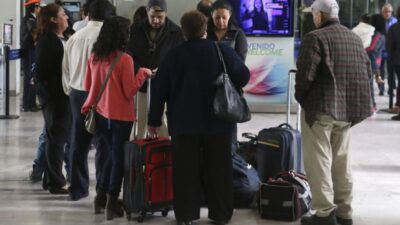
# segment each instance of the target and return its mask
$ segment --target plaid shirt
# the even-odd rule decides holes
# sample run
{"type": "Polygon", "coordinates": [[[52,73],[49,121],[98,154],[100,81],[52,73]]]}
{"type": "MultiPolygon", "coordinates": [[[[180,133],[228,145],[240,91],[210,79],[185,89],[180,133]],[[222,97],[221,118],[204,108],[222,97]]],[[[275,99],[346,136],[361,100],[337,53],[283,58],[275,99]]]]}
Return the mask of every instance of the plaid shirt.
{"type": "Polygon", "coordinates": [[[297,67],[298,71],[296,75],[295,97],[305,111],[306,119],[307,123],[312,126],[318,113],[332,116],[336,120],[350,122],[354,125],[359,122],[370,116],[372,107],[371,97],[370,80],[372,76],[370,61],[364,49],[360,38],[344,26],[340,25],[338,21],[329,21],[318,29],[308,34],[303,38],[297,63],[297,67]]]}

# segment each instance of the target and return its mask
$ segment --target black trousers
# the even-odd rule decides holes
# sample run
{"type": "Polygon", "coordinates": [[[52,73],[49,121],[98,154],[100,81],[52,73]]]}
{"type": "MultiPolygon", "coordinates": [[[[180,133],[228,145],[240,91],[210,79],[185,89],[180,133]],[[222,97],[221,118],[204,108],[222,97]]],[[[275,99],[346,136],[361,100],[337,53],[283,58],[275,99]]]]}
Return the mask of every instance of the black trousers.
{"type": "MultiPolygon", "coordinates": [[[[380,70],[380,75],[382,80],[384,80],[386,76],[386,69],[388,73],[387,79],[388,78],[389,89],[395,87],[393,82],[394,80],[394,69],[390,60],[384,59],[382,59],[380,70]]],[[[380,93],[381,94],[383,94],[385,90],[385,84],[383,83],[378,85],[380,93]]],[[[394,90],[390,90],[388,91],[392,91],[394,90]]]]}
{"type": "Polygon", "coordinates": [[[22,107],[26,110],[36,107],[36,90],[35,85],[31,83],[32,77],[32,63],[34,62],[35,58],[35,49],[25,49],[24,52],[22,60],[24,70],[23,87],[23,92],[22,107]]]}
{"type": "Polygon", "coordinates": [[[224,221],[228,221],[232,218],[233,210],[232,177],[232,161],[231,156],[232,132],[224,134],[210,134],[176,135],[172,136],[173,154],[173,173],[174,195],[174,207],[176,220],[185,221],[195,220],[200,218],[201,195],[201,186],[204,185],[204,189],[208,205],[209,211],[208,217],[213,220],[224,221]]]}
{"type": "MultiPolygon", "coordinates": [[[[394,70],[397,76],[397,86],[396,99],[395,106],[400,106],[400,65],[394,65],[394,70]]],[[[395,81],[394,80],[396,79],[393,79],[393,83],[394,83],[392,86],[393,88],[396,87],[395,81]]]]}
{"type": "Polygon", "coordinates": [[[70,154],[71,156],[71,167],[70,169],[71,175],[70,194],[73,199],[78,199],[88,194],[89,186],[88,154],[90,149],[91,143],[94,142],[96,149],[95,163],[96,173],[96,191],[98,188],[99,180],[102,173],[104,163],[109,155],[105,141],[97,135],[93,135],[87,132],[85,128],[84,121],[85,116],[81,114],[81,109],[87,97],[88,92],[72,89],[69,98],[72,113],[71,140],[70,154]]]}
{"type": "Polygon", "coordinates": [[[61,99],[54,99],[46,101],[42,106],[42,110],[46,126],[47,138],[46,148],[45,152],[46,156],[45,171],[45,177],[43,185],[44,187],[55,188],[61,188],[66,185],[66,181],[62,171],[63,160],[64,154],[64,146],[68,138],[70,127],[71,116],[69,102],[67,98],[61,99]]]}

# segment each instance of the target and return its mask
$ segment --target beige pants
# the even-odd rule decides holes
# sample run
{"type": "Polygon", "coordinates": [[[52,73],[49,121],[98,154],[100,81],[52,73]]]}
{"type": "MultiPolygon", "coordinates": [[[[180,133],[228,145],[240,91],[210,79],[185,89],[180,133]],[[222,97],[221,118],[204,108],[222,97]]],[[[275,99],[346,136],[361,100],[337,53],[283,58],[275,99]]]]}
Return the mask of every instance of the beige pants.
{"type": "Polygon", "coordinates": [[[352,218],[352,209],[351,205],[352,199],[352,189],[353,183],[351,171],[351,167],[349,153],[350,130],[351,124],[347,122],[339,121],[334,120],[331,116],[325,115],[318,115],[316,120],[311,128],[306,122],[303,109],[301,117],[301,125],[304,161],[305,165],[305,169],[308,176],[312,194],[312,206],[316,211],[316,215],[322,217],[328,216],[332,211],[336,209],[337,216],[346,219],[352,218]]]}
{"type": "MultiPolygon", "coordinates": [[[[138,111],[137,118],[137,122],[133,125],[137,127],[137,138],[144,138],[146,134],[147,126],[147,116],[148,118],[147,109],[147,94],[138,91],[136,101],[137,99],[137,113],[138,111]]],[[[163,116],[162,120],[162,124],[159,131],[159,137],[169,137],[169,136],[167,128],[167,124],[165,120],[166,116],[163,116]]],[[[131,133],[130,140],[134,140],[134,135],[133,128],[131,133]]]]}

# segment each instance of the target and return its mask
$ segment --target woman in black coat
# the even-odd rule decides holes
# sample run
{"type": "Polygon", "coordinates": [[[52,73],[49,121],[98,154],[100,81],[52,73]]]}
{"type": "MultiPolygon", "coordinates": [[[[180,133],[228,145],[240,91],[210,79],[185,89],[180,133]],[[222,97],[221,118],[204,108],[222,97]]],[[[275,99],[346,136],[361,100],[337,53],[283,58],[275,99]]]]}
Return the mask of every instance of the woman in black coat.
{"type": "Polygon", "coordinates": [[[46,157],[45,179],[43,181],[43,188],[48,190],[54,194],[68,194],[65,177],[63,176],[62,169],[65,142],[67,141],[70,123],[70,108],[68,98],[63,92],[62,81],[62,62],[65,39],[63,33],[68,26],[67,17],[62,7],[56,4],[49,4],[41,9],[38,19],[38,40],[36,50],[36,63],[35,78],[37,85],[37,93],[42,106],[47,134],[46,157]]]}
{"type": "MultiPolygon", "coordinates": [[[[248,45],[246,37],[243,31],[238,27],[234,24],[232,14],[232,7],[229,3],[224,0],[217,0],[212,6],[212,18],[213,22],[210,27],[208,27],[207,35],[207,39],[221,43],[230,47],[237,53],[244,63],[246,58],[248,49],[248,45]]],[[[236,152],[237,148],[237,126],[236,124],[232,132],[232,152],[236,152]]]]}
{"type": "MultiPolygon", "coordinates": [[[[157,137],[158,128],[161,124],[161,117],[164,111],[164,104],[167,103],[167,115],[169,132],[172,138],[173,156],[174,211],[178,224],[191,224],[193,220],[200,219],[200,202],[201,184],[203,184],[209,209],[209,218],[213,220],[215,224],[225,224],[230,220],[233,212],[232,193],[232,167],[231,152],[232,134],[235,124],[216,117],[213,111],[213,101],[216,91],[215,81],[222,71],[222,65],[219,59],[215,44],[211,41],[206,39],[207,18],[197,10],[185,13],[181,20],[181,25],[187,41],[171,50],[164,59],[158,69],[154,84],[154,91],[151,100],[148,124],[150,137],[157,137]]],[[[241,59],[231,47],[220,44],[220,48],[224,58],[228,73],[233,83],[240,88],[247,84],[249,77],[249,71],[241,59]]]]}
{"type": "Polygon", "coordinates": [[[212,23],[209,23],[207,39],[214,41],[217,41],[233,48],[243,61],[244,62],[247,55],[248,45],[246,37],[242,29],[235,25],[234,18],[232,15],[232,6],[227,2],[223,0],[217,0],[212,6],[211,12],[212,18],[212,23]]]}

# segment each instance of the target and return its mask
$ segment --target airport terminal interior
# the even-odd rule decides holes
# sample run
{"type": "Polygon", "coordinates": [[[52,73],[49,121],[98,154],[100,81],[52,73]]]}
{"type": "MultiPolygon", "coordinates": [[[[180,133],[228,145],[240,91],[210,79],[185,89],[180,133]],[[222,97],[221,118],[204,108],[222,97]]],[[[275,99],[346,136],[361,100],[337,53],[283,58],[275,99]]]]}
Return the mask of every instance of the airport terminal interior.
{"type": "MultiPolygon", "coordinates": [[[[67,195],[53,195],[42,189],[41,182],[31,182],[28,177],[32,167],[32,162],[36,155],[38,139],[43,127],[43,117],[41,111],[33,112],[21,112],[22,91],[23,87],[20,66],[16,61],[12,63],[9,105],[9,115],[18,115],[18,119],[0,119],[0,225],[41,225],[116,224],[140,224],[135,219],[137,215],[133,215],[133,220],[129,221],[124,217],[109,221],[105,220],[104,214],[94,215],[93,210],[93,202],[95,194],[95,179],[94,158],[95,150],[91,150],[89,154],[90,188],[89,196],[78,201],[71,201],[67,195]]],[[[354,183],[354,197],[353,201],[354,215],[353,219],[355,225],[400,225],[400,121],[390,120],[395,114],[389,113],[389,97],[387,91],[382,95],[378,95],[378,89],[375,85],[375,93],[378,112],[351,129],[351,146],[350,151],[354,183]]],[[[277,126],[286,121],[285,105],[267,104],[252,114],[252,120],[238,125],[238,134],[249,132],[257,134],[262,129],[277,126]]],[[[399,5],[399,1],[365,0],[340,0],[343,24],[352,27],[358,23],[357,19],[363,12],[379,13],[379,9],[384,2],[391,2],[396,9],[399,5]]],[[[300,220],[288,222],[261,219],[256,209],[235,209],[230,225],[291,225],[300,224],[300,220]]],[[[133,10],[139,5],[147,4],[144,0],[113,0],[118,12],[131,19],[133,10]]],[[[171,5],[171,17],[177,22],[182,10],[192,9],[198,2],[194,0],[167,0],[171,5]]],[[[176,223],[173,211],[169,211],[168,216],[164,217],[159,213],[147,217],[143,224],[172,225],[176,223]]],[[[6,100],[4,80],[4,61],[0,65],[0,115],[6,115],[6,100]]],[[[0,14],[8,10],[13,12],[21,10],[22,4],[15,5],[13,0],[6,0],[9,9],[1,7],[0,14]]],[[[201,208],[201,219],[197,221],[199,225],[211,224],[207,218],[208,212],[206,208],[201,208]]],[[[290,123],[296,127],[296,114],[292,111],[290,123]]],[[[16,23],[2,17],[1,23],[16,23]]],[[[301,35],[297,28],[294,35],[301,35]]],[[[53,2],[48,0],[42,2],[47,3],[53,2]]],[[[19,48],[15,44],[11,48],[19,48]]],[[[282,76],[288,76],[286,71],[282,76]]],[[[238,140],[245,140],[241,136],[238,140]]]]}

